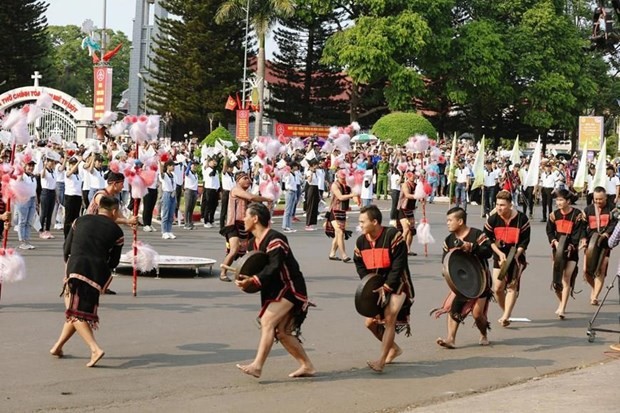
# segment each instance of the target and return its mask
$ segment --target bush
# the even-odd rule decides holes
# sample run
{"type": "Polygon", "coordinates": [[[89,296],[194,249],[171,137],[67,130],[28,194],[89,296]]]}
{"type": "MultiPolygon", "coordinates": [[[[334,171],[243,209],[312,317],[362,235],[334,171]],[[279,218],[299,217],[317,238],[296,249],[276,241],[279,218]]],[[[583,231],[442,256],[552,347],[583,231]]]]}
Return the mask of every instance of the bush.
{"type": "Polygon", "coordinates": [[[416,134],[426,134],[431,139],[436,139],[437,133],[435,129],[429,121],[422,116],[411,112],[395,112],[384,116],[377,121],[373,126],[371,132],[381,140],[389,143],[402,145],[406,143],[408,138],[416,134]]]}
{"type": "Polygon", "coordinates": [[[223,141],[229,141],[233,143],[233,146],[230,148],[233,152],[236,151],[238,146],[236,140],[228,130],[222,126],[220,126],[214,130],[201,142],[200,147],[204,144],[212,148],[215,144],[217,138],[223,141]]]}

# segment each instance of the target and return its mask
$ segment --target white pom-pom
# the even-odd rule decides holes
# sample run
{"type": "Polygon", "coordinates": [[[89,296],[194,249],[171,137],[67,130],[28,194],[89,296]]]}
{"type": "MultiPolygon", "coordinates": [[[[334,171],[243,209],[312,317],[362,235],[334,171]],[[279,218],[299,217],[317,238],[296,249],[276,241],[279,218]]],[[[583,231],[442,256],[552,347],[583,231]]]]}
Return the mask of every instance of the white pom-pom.
{"type": "Polygon", "coordinates": [[[13,128],[24,116],[23,112],[19,109],[13,109],[5,118],[2,124],[2,128],[6,130],[9,130],[13,128]]]}
{"type": "Polygon", "coordinates": [[[419,200],[425,199],[426,198],[426,194],[424,190],[424,186],[419,182],[416,186],[415,190],[414,191],[414,199],[419,200]]]}
{"type": "MultiPolygon", "coordinates": [[[[148,244],[142,243],[141,241],[137,241],[136,268],[139,271],[144,273],[149,272],[157,268],[159,264],[159,254],[148,244]]],[[[132,261],[134,256],[133,249],[129,255],[132,261]]]]}
{"type": "Polygon", "coordinates": [[[47,93],[42,93],[35,103],[35,105],[43,109],[51,109],[53,104],[53,100],[51,96],[47,93]]]}
{"type": "Polygon", "coordinates": [[[328,137],[333,139],[338,137],[339,133],[339,129],[336,127],[330,127],[328,137]]]}
{"type": "Polygon", "coordinates": [[[150,115],[146,123],[146,132],[150,140],[154,140],[157,139],[159,133],[160,117],[159,115],[150,115]]]}
{"type": "Polygon", "coordinates": [[[129,130],[130,137],[137,143],[140,144],[145,143],[148,138],[148,134],[146,128],[146,122],[137,122],[132,124],[129,130]]]}
{"type": "Polygon", "coordinates": [[[430,231],[430,225],[427,221],[423,219],[417,227],[417,242],[420,244],[431,244],[436,242],[430,231]]]}
{"type": "Polygon", "coordinates": [[[333,143],[335,148],[339,150],[343,153],[347,153],[351,151],[351,148],[350,143],[351,139],[349,135],[345,134],[340,134],[338,138],[335,139],[333,143]]]}
{"type": "Polygon", "coordinates": [[[429,148],[430,144],[430,142],[427,135],[421,135],[419,134],[415,136],[416,139],[415,144],[416,152],[424,152],[429,148]]]}
{"type": "Polygon", "coordinates": [[[31,124],[35,122],[35,121],[43,116],[43,112],[41,108],[38,106],[34,105],[30,105],[27,116],[27,123],[31,124]]]}
{"type": "Polygon", "coordinates": [[[265,146],[265,151],[267,155],[268,159],[275,160],[275,159],[280,152],[280,149],[282,145],[277,139],[270,139],[266,145],[265,146]]]}
{"type": "Polygon", "coordinates": [[[7,283],[17,282],[26,278],[26,272],[25,263],[22,257],[13,249],[0,249],[0,282],[7,283]]]}
{"type": "Polygon", "coordinates": [[[350,124],[352,125],[350,125],[353,130],[357,132],[361,129],[359,123],[355,121],[350,124]]]}
{"type": "Polygon", "coordinates": [[[31,137],[28,128],[28,124],[25,117],[20,119],[20,121],[11,128],[11,132],[14,138],[17,145],[25,145],[29,142],[31,137]]]}
{"type": "Polygon", "coordinates": [[[95,123],[98,125],[108,125],[112,123],[116,120],[118,116],[116,112],[109,111],[105,111],[101,118],[95,123]]]}
{"type": "Polygon", "coordinates": [[[123,134],[124,134],[127,125],[122,121],[119,121],[114,124],[108,129],[108,133],[113,137],[117,137],[123,134]]]}

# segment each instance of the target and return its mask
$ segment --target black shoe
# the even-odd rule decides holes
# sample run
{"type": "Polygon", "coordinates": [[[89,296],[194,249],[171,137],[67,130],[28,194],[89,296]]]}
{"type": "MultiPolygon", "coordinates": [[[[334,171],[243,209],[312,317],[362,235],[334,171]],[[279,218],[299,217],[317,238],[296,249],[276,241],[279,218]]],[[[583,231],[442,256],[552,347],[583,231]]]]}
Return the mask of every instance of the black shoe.
{"type": "Polygon", "coordinates": [[[547,220],[548,219],[544,218],[539,222],[546,222],[547,220]]]}
{"type": "Polygon", "coordinates": [[[108,289],[107,288],[104,292],[104,294],[111,295],[116,295],[117,293],[115,291],[108,289]]]}

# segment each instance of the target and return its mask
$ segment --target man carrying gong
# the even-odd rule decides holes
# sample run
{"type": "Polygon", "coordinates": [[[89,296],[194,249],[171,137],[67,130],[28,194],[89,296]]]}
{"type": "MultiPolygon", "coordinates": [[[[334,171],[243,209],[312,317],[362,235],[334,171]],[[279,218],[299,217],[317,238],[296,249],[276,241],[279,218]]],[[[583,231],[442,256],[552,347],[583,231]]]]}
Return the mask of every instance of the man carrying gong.
{"type": "MultiPolygon", "coordinates": [[[[483,293],[475,298],[469,298],[462,294],[451,292],[446,299],[442,307],[433,311],[436,317],[448,312],[447,327],[447,339],[437,338],[437,344],[445,348],[455,349],[455,340],[459,324],[463,322],[469,313],[472,313],[476,326],[480,332],[479,344],[483,346],[489,345],[487,331],[490,327],[487,319],[488,305],[488,299],[492,296],[488,263],[488,259],[492,256],[491,242],[482,230],[467,226],[467,213],[461,207],[454,207],[447,212],[447,227],[450,234],[445,240],[443,247],[443,255],[442,260],[445,266],[446,255],[450,255],[449,260],[456,260],[457,266],[465,267],[467,263],[463,262],[459,264],[459,260],[468,259],[461,255],[449,254],[453,251],[458,250],[464,252],[471,258],[476,259],[481,266],[471,266],[466,268],[480,270],[482,274],[467,274],[471,283],[481,282],[477,289],[483,293]]],[[[471,286],[461,286],[466,288],[471,286]]]]}
{"type": "Polygon", "coordinates": [[[493,281],[492,290],[503,313],[498,321],[500,325],[507,327],[510,323],[510,317],[517,300],[519,292],[521,275],[527,265],[525,253],[530,241],[530,223],[526,215],[514,209],[512,196],[509,191],[503,190],[496,195],[496,212],[490,215],[486,222],[484,232],[492,243],[493,255],[493,281]]]}
{"type": "Polygon", "coordinates": [[[268,255],[268,262],[257,274],[248,274],[234,282],[244,291],[253,285],[260,288],[261,300],[261,309],[258,317],[261,325],[261,335],[256,356],[253,362],[247,365],[236,364],[244,373],[259,378],[274,341],[276,338],[284,347],[300,364],[300,368],[289,374],[289,377],[307,377],[314,376],[316,371],[300,342],[300,328],[307,315],[308,307],[312,305],[308,300],[305,281],[285,235],[269,228],[271,218],[269,210],[264,204],[252,203],[246,208],[244,220],[245,230],[252,234],[248,247],[248,251],[262,251],[268,255]]]}
{"type": "MultiPolygon", "coordinates": [[[[354,252],[354,261],[358,274],[362,278],[375,273],[383,279],[383,284],[373,292],[380,294],[381,309],[380,313],[374,317],[366,319],[365,325],[377,339],[382,342],[382,349],[379,359],[367,362],[368,366],[376,372],[382,372],[386,364],[391,362],[402,353],[402,349],[395,343],[395,334],[405,330],[408,337],[410,335],[409,316],[414,297],[414,290],[408,265],[407,252],[407,246],[401,233],[395,228],[381,226],[382,214],[374,204],[361,208],[359,220],[362,234],[357,240],[354,252]]],[[[376,300],[378,295],[374,294],[366,300],[376,300]]]]}

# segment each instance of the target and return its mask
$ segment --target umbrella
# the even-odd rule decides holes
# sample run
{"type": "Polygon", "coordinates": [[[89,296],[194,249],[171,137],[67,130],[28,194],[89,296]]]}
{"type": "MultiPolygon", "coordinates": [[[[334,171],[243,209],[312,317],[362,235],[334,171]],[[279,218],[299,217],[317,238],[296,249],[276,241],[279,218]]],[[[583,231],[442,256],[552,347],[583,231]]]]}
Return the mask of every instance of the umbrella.
{"type": "Polygon", "coordinates": [[[377,137],[371,134],[363,133],[364,134],[359,134],[355,136],[351,139],[351,143],[361,143],[374,142],[379,141],[377,137]]]}

